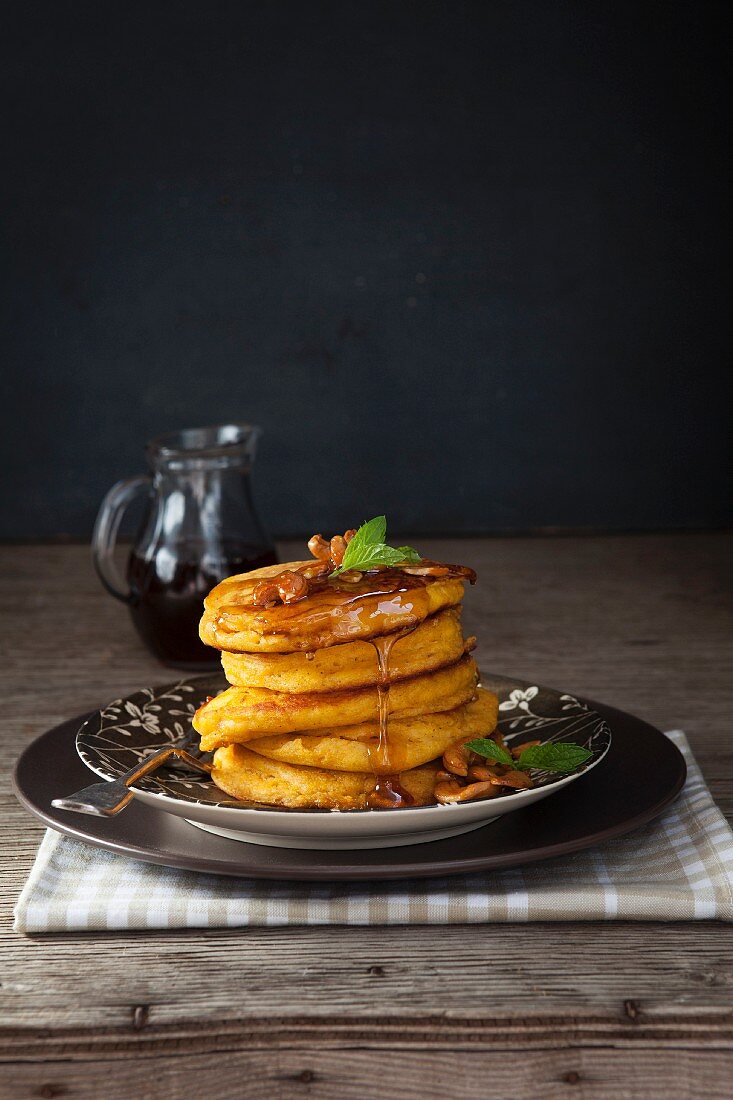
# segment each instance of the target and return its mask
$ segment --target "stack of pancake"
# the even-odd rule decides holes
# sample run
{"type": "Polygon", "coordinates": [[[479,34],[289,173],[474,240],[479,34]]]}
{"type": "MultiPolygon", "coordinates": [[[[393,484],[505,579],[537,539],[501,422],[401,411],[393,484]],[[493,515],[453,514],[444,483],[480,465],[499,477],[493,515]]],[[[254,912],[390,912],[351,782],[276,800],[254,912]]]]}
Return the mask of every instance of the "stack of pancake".
{"type": "Polygon", "coordinates": [[[435,802],[434,788],[444,752],[455,743],[489,735],[496,727],[498,702],[494,695],[477,687],[477,667],[470,653],[475,640],[463,638],[459,614],[467,570],[428,563],[422,570],[397,567],[331,578],[311,561],[271,566],[224,580],[207,597],[200,630],[202,641],[222,651],[223,669],[231,686],[199,708],[193,723],[204,751],[214,751],[212,778],[221,789],[238,800],[275,807],[347,810],[422,805],[435,802]],[[307,578],[307,593],[293,598],[302,577],[307,578]],[[257,601],[265,581],[272,590],[271,598],[257,601]]]}

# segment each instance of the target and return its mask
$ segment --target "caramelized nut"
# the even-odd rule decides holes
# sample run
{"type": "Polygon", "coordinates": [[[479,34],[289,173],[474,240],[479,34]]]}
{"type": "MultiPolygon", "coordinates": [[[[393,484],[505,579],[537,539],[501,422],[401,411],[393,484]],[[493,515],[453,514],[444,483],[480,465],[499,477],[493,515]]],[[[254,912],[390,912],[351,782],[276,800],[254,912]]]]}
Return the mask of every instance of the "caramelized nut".
{"type": "Polygon", "coordinates": [[[531,779],[525,772],[510,769],[503,774],[497,777],[494,781],[502,785],[517,789],[527,789],[533,786],[531,779]]]}
{"type": "Polygon", "coordinates": [[[411,575],[439,577],[448,575],[450,571],[449,567],[438,563],[422,563],[414,565],[408,565],[403,567],[404,572],[411,575]]]}
{"type": "Polygon", "coordinates": [[[316,534],[310,538],[307,545],[309,550],[314,557],[323,561],[330,561],[331,557],[331,548],[329,542],[324,539],[321,534],[316,534]]]}
{"type": "Polygon", "coordinates": [[[349,529],[344,534],[335,536],[329,540],[324,539],[320,533],[312,536],[308,543],[308,547],[312,555],[321,561],[331,563],[335,568],[342,564],[346,548],[356,534],[356,529],[349,529]]]}
{"type": "Polygon", "coordinates": [[[441,577],[449,575],[456,578],[462,578],[474,584],[476,580],[476,572],[469,567],[432,561],[428,559],[424,559],[413,565],[401,566],[406,573],[421,576],[441,577]]]}
{"type": "Polygon", "coordinates": [[[277,584],[275,580],[261,580],[256,585],[253,591],[253,604],[258,607],[264,608],[268,608],[276,605],[279,600],[279,593],[277,584]]]}
{"type": "Polygon", "coordinates": [[[442,760],[444,769],[455,776],[468,776],[470,750],[468,750],[463,743],[457,742],[447,748],[443,755],[442,760]]]}
{"type": "Polygon", "coordinates": [[[299,571],[302,576],[308,580],[317,579],[327,574],[331,571],[330,557],[328,560],[317,560],[301,568],[299,571]]]}
{"type": "Polygon", "coordinates": [[[304,597],[308,591],[308,583],[305,577],[295,571],[285,570],[277,576],[278,586],[278,590],[283,603],[288,604],[296,601],[304,597]]]}
{"type": "Polygon", "coordinates": [[[499,793],[499,788],[491,782],[477,782],[462,787],[456,779],[453,784],[445,783],[436,783],[434,790],[435,798],[442,804],[446,804],[467,802],[476,799],[486,799],[496,797],[499,793]]]}
{"type": "Polygon", "coordinates": [[[334,536],[330,541],[330,555],[331,559],[337,567],[341,565],[346,551],[346,543],[343,536],[334,536]]]}
{"type": "Polygon", "coordinates": [[[253,593],[253,602],[255,606],[265,608],[273,607],[279,602],[286,604],[293,603],[307,595],[308,589],[308,580],[302,575],[290,570],[285,570],[272,578],[261,580],[255,587],[253,593]]]}
{"type": "Polygon", "coordinates": [[[463,789],[462,785],[456,778],[451,776],[449,779],[436,782],[434,788],[434,796],[439,803],[444,804],[455,802],[460,800],[459,796],[463,789]]]}
{"type": "Polygon", "coordinates": [[[492,782],[498,778],[496,772],[488,766],[484,764],[474,764],[469,767],[467,774],[469,779],[473,781],[483,781],[492,782]]]}
{"type": "Polygon", "coordinates": [[[525,749],[541,744],[541,740],[529,740],[531,741],[524,742],[518,745],[509,747],[509,750],[512,756],[517,760],[525,749]]]}

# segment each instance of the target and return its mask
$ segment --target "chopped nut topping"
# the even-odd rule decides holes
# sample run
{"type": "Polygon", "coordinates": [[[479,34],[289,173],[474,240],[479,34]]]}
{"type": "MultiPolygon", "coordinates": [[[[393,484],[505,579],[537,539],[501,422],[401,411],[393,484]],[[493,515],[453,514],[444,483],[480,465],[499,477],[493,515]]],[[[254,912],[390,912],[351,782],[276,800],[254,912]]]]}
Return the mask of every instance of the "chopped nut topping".
{"type": "Polygon", "coordinates": [[[448,576],[464,578],[473,584],[477,581],[476,573],[470,567],[432,561],[427,559],[422,559],[419,563],[402,566],[403,571],[412,575],[438,577],[448,576]]]}
{"type": "Polygon", "coordinates": [[[514,758],[517,760],[525,749],[536,746],[542,743],[540,740],[531,740],[512,747],[509,750],[514,758]]]}
{"type": "Polygon", "coordinates": [[[284,570],[273,578],[263,579],[255,586],[253,594],[253,602],[255,606],[265,608],[275,606],[278,602],[289,604],[301,599],[308,593],[308,581],[303,575],[290,570],[284,570]]]}
{"type": "Polygon", "coordinates": [[[451,776],[450,778],[435,783],[434,790],[434,795],[438,802],[445,804],[452,802],[458,801],[463,787],[455,777],[451,776]]]}
{"type": "Polygon", "coordinates": [[[532,781],[526,772],[509,769],[502,774],[494,778],[493,782],[502,786],[507,786],[516,789],[528,789],[532,787],[532,781]]]}
{"type": "MultiPolygon", "coordinates": [[[[323,578],[341,564],[347,546],[356,533],[355,529],[350,529],[341,536],[336,536],[329,541],[325,540],[321,534],[314,535],[308,542],[308,547],[315,560],[295,570],[284,570],[275,576],[261,580],[255,586],[252,598],[255,606],[263,608],[275,607],[278,603],[289,604],[302,599],[308,595],[310,582],[323,578]]],[[[360,573],[352,571],[344,574],[342,579],[355,583],[362,578],[360,573]]]]}
{"type": "Polygon", "coordinates": [[[455,776],[468,776],[470,751],[462,743],[458,742],[450,746],[443,755],[442,761],[445,770],[455,776]]]}
{"type": "MultiPolygon", "coordinates": [[[[534,785],[526,772],[515,769],[506,764],[486,760],[477,753],[470,750],[466,743],[473,737],[468,737],[449,746],[444,753],[442,759],[443,768],[437,772],[434,787],[434,796],[439,803],[446,804],[494,797],[507,788],[515,790],[528,789],[534,785]]],[[[491,740],[505,748],[503,736],[496,730],[489,735],[491,740]]],[[[528,747],[529,742],[516,747],[520,750],[528,747]]],[[[511,752],[515,757],[520,754],[512,748],[511,752]]]]}
{"type": "Polygon", "coordinates": [[[341,566],[347,545],[344,536],[334,536],[330,541],[330,557],[336,567],[341,566]]]}
{"type": "Polygon", "coordinates": [[[356,534],[356,529],[348,529],[343,536],[339,535],[333,536],[329,542],[319,533],[311,537],[308,543],[309,550],[313,556],[321,561],[330,563],[332,569],[337,568],[342,563],[346,548],[356,534]]]}
{"type": "Polygon", "coordinates": [[[473,781],[482,781],[493,782],[496,777],[496,771],[491,769],[488,765],[475,764],[470,766],[467,773],[469,779],[473,781]]]}
{"type": "Polygon", "coordinates": [[[330,559],[325,561],[321,560],[316,561],[301,568],[300,573],[307,580],[315,580],[328,574],[331,570],[331,564],[330,559]]]}
{"type": "Polygon", "coordinates": [[[323,539],[322,534],[315,534],[308,542],[308,548],[312,555],[316,558],[323,561],[329,562],[331,558],[331,548],[329,542],[323,539]]]}
{"type": "Polygon", "coordinates": [[[492,798],[499,794],[500,790],[493,782],[477,782],[462,787],[455,778],[452,783],[436,783],[434,790],[436,800],[442,804],[447,804],[471,801],[475,799],[483,799],[492,798]]]}
{"type": "Polygon", "coordinates": [[[411,575],[420,576],[431,576],[436,577],[449,575],[450,571],[450,567],[438,563],[426,562],[419,563],[421,564],[403,566],[403,571],[411,575]]]}
{"type": "MultiPolygon", "coordinates": [[[[320,533],[314,534],[308,541],[308,548],[315,561],[299,566],[298,570],[285,570],[273,577],[262,579],[254,588],[252,598],[254,605],[263,608],[271,608],[279,603],[288,604],[306,598],[310,589],[310,582],[321,581],[328,575],[342,568],[348,546],[357,534],[357,529],[349,529],[342,535],[335,535],[329,541],[320,533]]],[[[424,559],[414,564],[398,564],[393,567],[415,576],[439,578],[448,576],[466,579],[474,584],[476,577],[474,571],[466,567],[445,564],[424,559]]],[[[355,561],[357,567],[337,573],[339,580],[346,584],[357,584],[366,572],[388,567],[372,564],[364,565],[355,561]]],[[[475,645],[475,638],[469,638],[466,643],[465,652],[469,652],[475,645]]],[[[390,553],[395,554],[389,547],[385,547],[390,553]]],[[[369,563],[373,560],[368,558],[364,560],[369,563]]]]}

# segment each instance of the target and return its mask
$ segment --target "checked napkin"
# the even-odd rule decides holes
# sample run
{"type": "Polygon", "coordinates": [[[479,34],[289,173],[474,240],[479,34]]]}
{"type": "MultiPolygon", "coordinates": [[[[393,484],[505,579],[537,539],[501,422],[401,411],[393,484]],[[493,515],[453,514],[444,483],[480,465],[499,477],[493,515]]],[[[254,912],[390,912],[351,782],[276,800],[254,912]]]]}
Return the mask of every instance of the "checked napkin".
{"type": "Polygon", "coordinates": [[[634,833],[577,854],[511,870],[432,879],[346,883],[275,882],[204,874],[149,864],[120,856],[47,830],[15,911],[15,929],[27,933],[171,928],[346,924],[361,925],[482,923],[524,921],[733,919],[733,832],[714,803],[682,731],[668,734],[687,759],[688,779],[679,799],[659,818],[634,833]]]}

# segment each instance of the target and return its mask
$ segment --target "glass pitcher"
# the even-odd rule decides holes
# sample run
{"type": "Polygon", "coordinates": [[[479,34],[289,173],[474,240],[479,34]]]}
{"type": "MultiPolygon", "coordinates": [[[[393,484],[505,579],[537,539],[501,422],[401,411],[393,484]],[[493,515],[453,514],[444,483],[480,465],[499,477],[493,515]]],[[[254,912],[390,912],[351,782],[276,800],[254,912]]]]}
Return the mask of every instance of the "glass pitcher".
{"type": "Polygon", "coordinates": [[[104,586],[112,595],[128,604],[134,625],[150,650],[166,664],[186,669],[217,666],[217,652],[202,645],[197,634],[205,596],[222,578],[277,562],[274,546],[258,519],[251,496],[250,474],[261,429],[244,423],[189,429],[161,436],[147,444],[146,452],[152,474],[119,481],[105,496],[95,525],[92,543],[93,563],[104,586]],[[137,496],[147,496],[147,509],[128,559],[125,586],[113,558],[117,533],[126,507],[137,496]]]}

